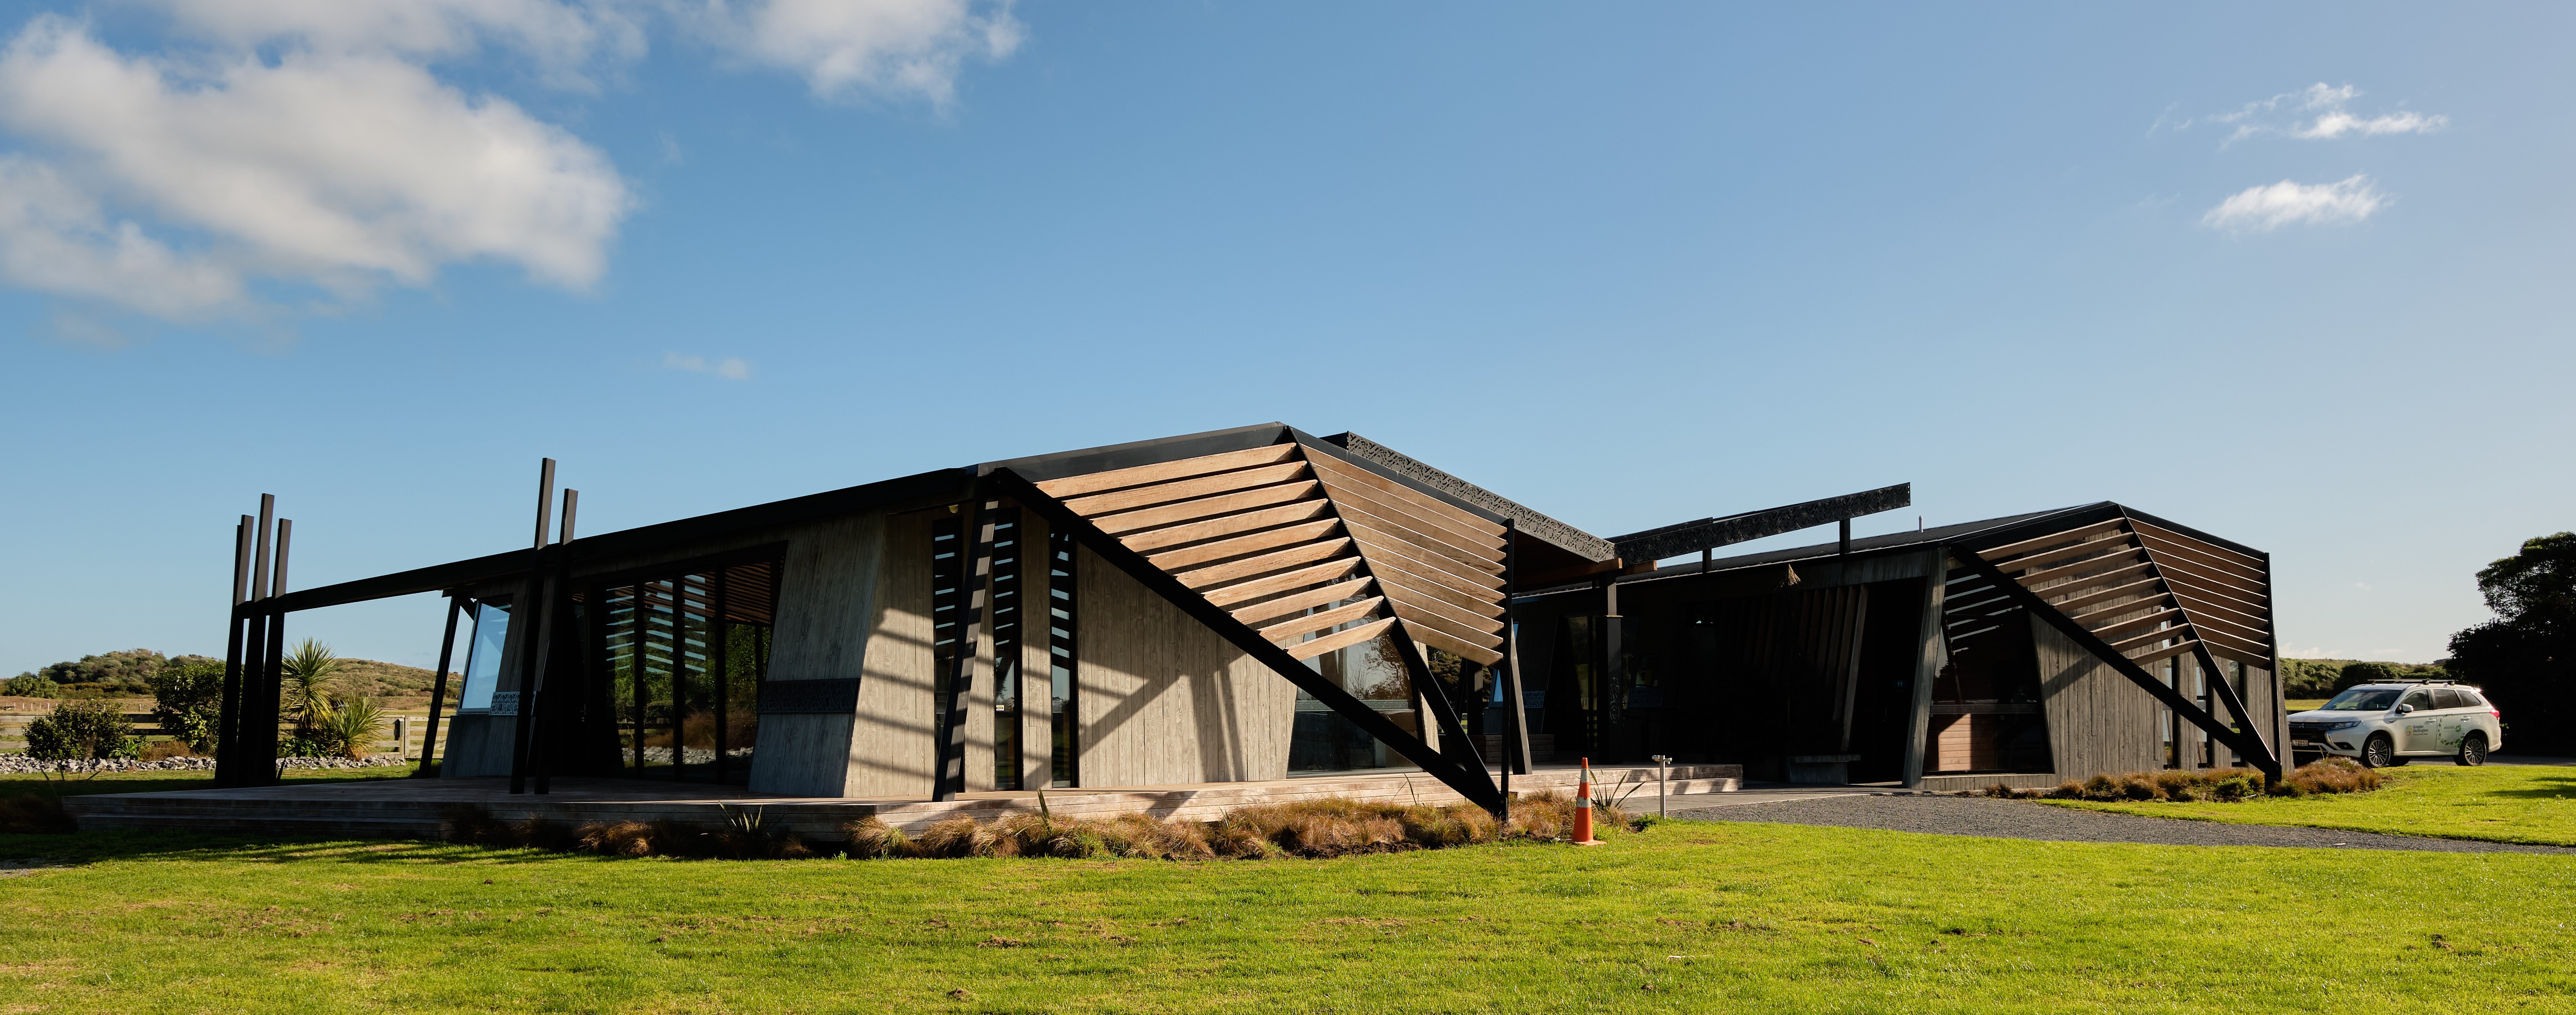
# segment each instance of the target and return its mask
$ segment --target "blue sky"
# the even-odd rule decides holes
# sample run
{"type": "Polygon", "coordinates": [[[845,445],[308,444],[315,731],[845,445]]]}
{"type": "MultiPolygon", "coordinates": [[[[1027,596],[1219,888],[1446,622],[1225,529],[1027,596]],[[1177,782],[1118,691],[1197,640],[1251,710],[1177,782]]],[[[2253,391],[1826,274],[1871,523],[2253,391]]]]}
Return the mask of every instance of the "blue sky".
{"type": "MultiPolygon", "coordinates": [[[[2571,77],[2567,7],[2235,6],[1204,5],[462,0],[405,7],[135,1],[23,5],[0,26],[0,424],[5,422],[0,674],[116,647],[220,653],[232,520],[272,491],[297,524],[293,582],[304,587],[525,545],[536,459],[557,457],[595,533],[945,466],[1277,419],[1320,434],[1353,429],[1603,535],[1911,480],[1917,507],[1858,523],[1863,534],[2113,499],[2273,552],[2287,652],[2426,661],[2484,612],[2470,574],[2530,536],[2575,527],[2570,459],[2571,77]]],[[[437,602],[424,598],[322,611],[295,623],[350,654],[426,665],[437,649],[437,602]]]]}

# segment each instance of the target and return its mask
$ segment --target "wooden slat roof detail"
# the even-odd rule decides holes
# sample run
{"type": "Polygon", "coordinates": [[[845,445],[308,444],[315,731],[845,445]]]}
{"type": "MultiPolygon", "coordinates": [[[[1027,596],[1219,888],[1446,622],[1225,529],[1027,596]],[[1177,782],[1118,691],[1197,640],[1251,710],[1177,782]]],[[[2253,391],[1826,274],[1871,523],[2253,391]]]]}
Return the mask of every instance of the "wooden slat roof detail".
{"type": "MultiPolygon", "coordinates": [[[[2203,648],[2211,655],[2265,670],[2274,665],[2275,640],[2271,617],[2267,560],[2123,514],[2111,519],[2019,541],[1974,553],[2132,661],[2140,665],[2203,648]]],[[[1955,583],[1954,590],[1965,590],[1981,581],[1955,583]]]]}
{"type": "Polygon", "coordinates": [[[1391,633],[1488,665],[1501,660],[1503,527],[1427,494],[1316,452],[1291,439],[1273,445],[1044,480],[1033,485],[1188,587],[1300,660],[1391,633]]]}

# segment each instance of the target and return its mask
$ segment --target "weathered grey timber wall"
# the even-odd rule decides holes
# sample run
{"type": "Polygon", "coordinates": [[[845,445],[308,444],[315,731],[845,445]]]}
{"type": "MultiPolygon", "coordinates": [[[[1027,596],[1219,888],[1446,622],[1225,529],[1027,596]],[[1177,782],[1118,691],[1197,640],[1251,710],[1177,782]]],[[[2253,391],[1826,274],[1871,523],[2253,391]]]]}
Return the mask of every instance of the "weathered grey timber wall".
{"type": "Polygon", "coordinates": [[[2043,711],[2048,725],[2055,772],[2065,779],[2081,779],[2096,773],[2162,769],[2165,755],[2158,724],[2162,706],[2148,693],[2074,643],[2052,625],[2024,613],[2034,639],[2041,680],[2043,711]]]}
{"type": "MultiPolygon", "coordinates": [[[[789,531],[782,565],[768,681],[774,683],[859,677],[859,708],[852,714],[763,714],[750,784],[752,790],[818,796],[846,795],[871,767],[861,761],[882,729],[862,718],[871,692],[884,693],[868,665],[891,602],[900,600],[900,590],[887,581],[903,554],[892,535],[902,525],[882,514],[861,514],[828,520],[789,531]]],[[[920,727],[929,720],[926,706],[913,723],[920,727]]]]}
{"type": "Polygon", "coordinates": [[[1084,550],[1077,551],[1080,743],[1079,779],[1084,788],[1285,778],[1295,702],[1295,687],[1126,575],[1084,550]]]}

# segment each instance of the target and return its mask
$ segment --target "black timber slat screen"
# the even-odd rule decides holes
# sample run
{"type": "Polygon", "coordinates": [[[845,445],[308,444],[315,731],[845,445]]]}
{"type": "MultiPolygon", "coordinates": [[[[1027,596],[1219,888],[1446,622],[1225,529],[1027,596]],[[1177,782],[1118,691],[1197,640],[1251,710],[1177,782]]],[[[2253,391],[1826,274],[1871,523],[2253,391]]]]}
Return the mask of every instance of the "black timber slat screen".
{"type": "Polygon", "coordinates": [[[1019,510],[1006,507],[991,514],[995,532],[991,564],[991,605],[993,652],[994,734],[994,787],[999,790],[1020,790],[1022,699],[1022,626],[1023,550],[1019,510]]]}
{"type": "Polygon", "coordinates": [[[944,677],[954,666],[960,646],[959,641],[965,632],[965,593],[967,560],[963,519],[955,514],[934,519],[931,528],[931,600],[933,673],[944,675],[934,682],[934,743],[946,743],[952,702],[950,682],[944,677]]]}
{"type": "Polygon", "coordinates": [[[1076,541],[1070,532],[1050,531],[1047,550],[1048,630],[1050,707],[1050,756],[1052,784],[1059,786],[1079,786],[1079,684],[1078,679],[1080,606],[1076,581],[1076,541]]]}

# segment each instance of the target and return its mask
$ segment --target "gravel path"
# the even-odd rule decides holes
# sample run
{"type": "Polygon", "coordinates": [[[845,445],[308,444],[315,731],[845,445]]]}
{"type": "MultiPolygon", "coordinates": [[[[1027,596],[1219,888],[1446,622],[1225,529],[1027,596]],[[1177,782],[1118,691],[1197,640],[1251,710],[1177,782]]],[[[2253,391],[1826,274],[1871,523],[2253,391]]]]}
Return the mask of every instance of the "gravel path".
{"type": "Polygon", "coordinates": [[[2182,845],[2270,846],[2459,852],[2502,852],[2576,854],[2576,848],[2469,841],[2297,827],[2231,824],[2107,813],[2021,801],[1945,796],[1846,795],[1833,797],[1673,811],[1676,819],[1769,822],[2037,840],[2182,845]]]}

